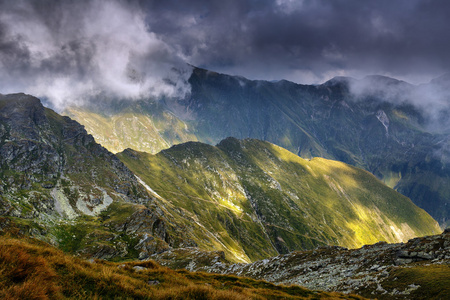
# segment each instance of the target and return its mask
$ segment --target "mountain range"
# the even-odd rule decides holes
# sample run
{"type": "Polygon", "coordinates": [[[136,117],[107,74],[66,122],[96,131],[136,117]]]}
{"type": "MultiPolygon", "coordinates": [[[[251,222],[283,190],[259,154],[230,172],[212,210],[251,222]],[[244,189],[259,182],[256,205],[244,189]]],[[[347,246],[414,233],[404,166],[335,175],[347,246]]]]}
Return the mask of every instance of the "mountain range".
{"type": "Polygon", "coordinates": [[[128,149],[116,155],[109,152],[95,141],[80,124],[43,107],[37,98],[20,93],[0,97],[0,120],[2,131],[0,149],[2,168],[0,176],[2,184],[1,206],[4,226],[19,227],[22,231],[50,242],[67,251],[81,255],[108,259],[147,258],[152,254],[172,248],[197,247],[203,250],[222,251],[229,261],[249,262],[300,249],[309,249],[328,244],[354,248],[381,240],[392,242],[405,241],[412,237],[439,233],[439,226],[429,215],[406,198],[383,184],[370,173],[343,163],[320,158],[306,160],[278,146],[259,140],[229,138],[221,141],[216,147],[198,142],[190,142],[174,146],[155,155],[128,149]]]}
{"type": "Polygon", "coordinates": [[[241,139],[252,138],[267,141],[287,149],[303,158],[321,157],[341,161],[365,169],[430,213],[445,228],[450,214],[449,201],[450,197],[449,162],[448,106],[443,103],[432,117],[419,99],[428,95],[444,95],[444,99],[450,98],[446,93],[447,77],[443,76],[426,85],[414,86],[405,82],[382,76],[369,76],[361,80],[338,77],[319,85],[302,85],[283,80],[275,82],[249,80],[241,77],[220,74],[199,68],[195,68],[189,80],[191,91],[188,97],[177,99],[144,99],[133,101],[111,99],[65,109],[63,113],[80,122],[95,139],[112,152],[117,153],[129,148],[154,154],[179,142],[198,141],[213,145],[230,136],[241,139]]]}

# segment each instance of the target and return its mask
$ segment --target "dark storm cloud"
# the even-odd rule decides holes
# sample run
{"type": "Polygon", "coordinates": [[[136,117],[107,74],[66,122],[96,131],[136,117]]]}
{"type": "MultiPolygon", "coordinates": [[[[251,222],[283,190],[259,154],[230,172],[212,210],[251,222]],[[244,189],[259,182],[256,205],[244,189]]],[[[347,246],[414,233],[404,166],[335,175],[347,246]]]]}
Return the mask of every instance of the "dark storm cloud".
{"type": "Polygon", "coordinates": [[[450,42],[448,30],[450,26],[450,1],[404,0],[389,1],[339,0],[278,0],[274,1],[258,0],[179,0],[151,1],[145,0],[19,1],[0,1],[0,92],[23,91],[49,97],[56,103],[62,105],[68,101],[76,101],[105,91],[126,98],[165,95],[181,96],[190,91],[186,81],[190,73],[183,62],[217,71],[246,76],[250,78],[274,80],[283,78],[302,83],[318,83],[338,75],[361,77],[370,74],[382,74],[417,83],[427,81],[450,70],[450,42]]]}
{"type": "Polygon", "coordinates": [[[162,37],[164,41],[176,46],[194,64],[257,78],[275,79],[279,78],[315,80],[321,81],[335,75],[347,75],[360,76],[373,73],[397,76],[415,81],[439,75],[450,68],[449,50],[450,44],[448,29],[450,25],[450,1],[424,1],[408,0],[386,1],[337,0],[331,1],[249,1],[156,1],[152,2],[144,1],[142,5],[148,13],[148,22],[153,31],[162,37]]]}

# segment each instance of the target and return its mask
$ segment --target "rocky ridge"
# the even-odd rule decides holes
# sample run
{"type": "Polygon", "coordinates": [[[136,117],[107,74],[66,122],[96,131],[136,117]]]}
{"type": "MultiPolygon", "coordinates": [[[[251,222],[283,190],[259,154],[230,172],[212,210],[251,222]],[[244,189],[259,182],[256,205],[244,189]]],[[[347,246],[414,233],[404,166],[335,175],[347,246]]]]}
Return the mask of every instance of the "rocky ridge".
{"type": "MultiPolygon", "coordinates": [[[[297,251],[248,264],[230,264],[223,260],[219,252],[192,256],[184,252],[180,249],[154,255],[150,257],[163,265],[175,268],[185,268],[192,271],[204,271],[223,274],[231,274],[266,280],[270,282],[286,284],[294,284],[313,289],[359,294],[366,297],[384,299],[444,299],[450,294],[450,229],[446,229],[442,234],[411,239],[406,243],[389,244],[384,242],[368,245],[358,249],[349,249],[333,246],[327,246],[308,251],[297,251]]],[[[184,249],[185,252],[193,252],[198,251],[193,249],[184,249]]]]}
{"type": "Polygon", "coordinates": [[[87,134],[83,127],[76,122],[66,117],[61,117],[51,110],[44,108],[38,99],[24,94],[0,96],[0,162],[1,166],[0,181],[0,191],[3,199],[8,199],[11,206],[4,202],[3,214],[19,217],[45,217],[40,214],[55,215],[71,219],[80,215],[96,215],[110,205],[114,199],[137,203],[148,201],[149,197],[145,190],[137,181],[129,169],[122,164],[114,155],[95,142],[92,136],[87,134]],[[28,205],[22,201],[29,201],[28,205]]]}

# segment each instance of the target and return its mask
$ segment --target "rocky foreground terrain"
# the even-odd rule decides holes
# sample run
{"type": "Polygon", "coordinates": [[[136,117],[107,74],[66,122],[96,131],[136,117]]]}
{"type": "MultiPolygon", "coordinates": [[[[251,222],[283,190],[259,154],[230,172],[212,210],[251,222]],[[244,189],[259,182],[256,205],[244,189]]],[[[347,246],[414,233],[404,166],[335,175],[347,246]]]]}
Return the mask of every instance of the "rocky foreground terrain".
{"type": "Polygon", "coordinates": [[[262,281],[226,275],[188,272],[184,270],[175,271],[158,265],[152,261],[132,261],[116,263],[99,260],[91,260],[87,261],[65,253],[43,242],[20,235],[15,237],[0,235],[0,299],[9,300],[36,299],[120,299],[165,300],[169,299],[178,300],[194,299],[223,300],[304,299],[364,299],[359,296],[333,292],[312,291],[296,286],[281,286],[262,281]]]}
{"type": "Polygon", "coordinates": [[[450,229],[446,229],[443,234],[411,239],[406,243],[390,244],[382,242],[356,249],[348,249],[340,247],[320,247],[314,250],[298,252],[293,252],[248,264],[227,264],[220,253],[200,253],[194,249],[175,250],[156,255],[151,258],[168,267],[225,274],[231,274],[265,280],[275,283],[300,285],[312,289],[350,293],[355,293],[369,298],[390,299],[449,299],[450,293],[450,229]]]}

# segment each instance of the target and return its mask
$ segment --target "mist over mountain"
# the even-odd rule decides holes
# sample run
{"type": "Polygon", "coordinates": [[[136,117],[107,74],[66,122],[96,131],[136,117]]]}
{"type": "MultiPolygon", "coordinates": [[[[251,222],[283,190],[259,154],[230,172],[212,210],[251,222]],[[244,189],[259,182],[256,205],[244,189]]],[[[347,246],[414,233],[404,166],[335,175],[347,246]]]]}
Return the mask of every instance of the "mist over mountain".
{"type": "Polygon", "coordinates": [[[128,147],[138,150],[155,153],[176,143],[194,140],[214,144],[229,136],[240,138],[255,138],[268,141],[286,148],[302,157],[308,158],[317,156],[343,161],[370,171],[387,184],[401,192],[430,213],[444,226],[448,219],[449,144],[447,131],[446,97],[443,88],[436,89],[435,97],[426,107],[418,102],[424,91],[435,89],[436,83],[418,86],[384,76],[370,76],[360,80],[342,77],[333,79],[321,85],[301,85],[284,80],[275,82],[255,81],[196,68],[190,78],[191,92],[186,98],[153,100],[145,99],[132,102],[116,100],[85,106],[67,108],[66,113],[86,126],[87,130],[108,149],[116,153],[128,147]],[[441,114],[432,114],[437,109],[441,114]],[[142,133],[139,128],[147,128],[142,133]]]}
{"type": "Polygon", "coordinates": [[[406,82],[383,76],[368,76],[360,80],[346,80],[351,93],[356,100],[360,100],[366,98],[375,98],[381,101],[389,102],[395,105],[409,104],[415,107],[420,113],[423,119],[423,126],[429,131],[439,133],[448,133],[450,126],[448,114],[450,110],[450,93],[448,89],[450,85],[450,79],[448,74],[436,78],[425,84],[416,85],[412,85],[406,82]]]}
{"type": "Polygon", "coordinates": [[[357,1],[264,1],[260,4],[250,0],[232,2],[195,0],[188,3],[131,0],[127,1],[82,0],[1,1],[0,6],[0,93],[26,92],[50,100],[54,107],[62,107],[106,94],[110,97],[133,99],[156,96],[181,96],[190,91],[186,82],[191,72],[185,63],[229,74],[239,75],[254,79],[271,80],[286,79],[295,83],[319,84],[335,76],[362,78],[369,74],[379,74],[419,84],[426,82],[450,70],[448,55],[450,45],[444,38],[449,22],[447,16],[449,6],[446,1],[401,0],[394,3],[385,0],[372,3],[357,1]]]}

